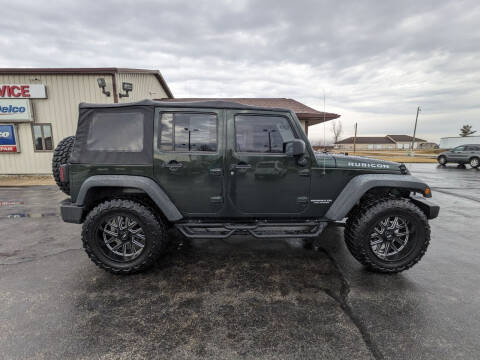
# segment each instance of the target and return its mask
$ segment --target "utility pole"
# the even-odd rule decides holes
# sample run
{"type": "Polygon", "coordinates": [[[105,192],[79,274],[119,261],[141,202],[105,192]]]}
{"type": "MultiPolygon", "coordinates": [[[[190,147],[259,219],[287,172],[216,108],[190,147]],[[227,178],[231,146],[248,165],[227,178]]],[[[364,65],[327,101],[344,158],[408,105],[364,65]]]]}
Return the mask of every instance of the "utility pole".
{"type": "Polygon", "coordinates": [[[355,123],[355,131],[354,138],[353,151],[355,155],[356,152],[356,146],[357,130],[357,123],[355,123]]]}
{"type": "Polygon", "coordinates": [[[416,131],[418,119],[419,112],[421,111],[420,106],[418,106],[417,109],[415,124],[414,129],[412,141],[411,145],[411,149],[410,156],[413,156],[414,154],[414,147],[416,131]]]}

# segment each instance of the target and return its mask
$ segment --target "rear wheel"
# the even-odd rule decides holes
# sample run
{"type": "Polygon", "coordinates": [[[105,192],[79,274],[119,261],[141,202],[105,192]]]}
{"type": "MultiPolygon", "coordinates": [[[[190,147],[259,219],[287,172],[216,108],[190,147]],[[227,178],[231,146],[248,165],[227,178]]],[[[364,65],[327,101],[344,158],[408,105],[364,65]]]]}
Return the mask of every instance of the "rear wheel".
{"type": "Polygon", "coordinates": [[[162,221],[150,209],[139,203],[129,200],[110,200],[100,204],[88,214],[83,225],[82,238],[85,250],[92,261],[99,267],[116,274],[130,274],[145,270],[152,266],[164,249],[166,241],[166,228],[162,221]]]}
{"type": "Polygon", "coordinates": [[[480,159],[477,157],[472,157],[469,162],[471,167],[474,168],[478,168],[480,165],[480,159]]]}
{"type": "Polygon", "coordinates": [[[413,266],[423,257],[430,242],[430,230],[426,216],[417,206],[407,199],[379,199],[354,212],[348,222],[345,231],[345,238],[347,247],[355,258],[369,269],[380,272],[391,273],[401,272],[413,266]]]}
{"type": "Polygon", "coordinates": [[[70,195],[70,185],[68,179],[62,182],[60,175],[60,169],[61,165],[68,164],[75,140],[75,136],[69,136],[60,141],[55,149],[52,160],[52,171],[55,181],[58,186],[65,194],[70,195]]]}
{"type": "Polygon", "coordinates": [[[437,160],[440,165],[446,165],[447,163],[447,158],[444,156],[442,155],[438,157],[437,160]]]}

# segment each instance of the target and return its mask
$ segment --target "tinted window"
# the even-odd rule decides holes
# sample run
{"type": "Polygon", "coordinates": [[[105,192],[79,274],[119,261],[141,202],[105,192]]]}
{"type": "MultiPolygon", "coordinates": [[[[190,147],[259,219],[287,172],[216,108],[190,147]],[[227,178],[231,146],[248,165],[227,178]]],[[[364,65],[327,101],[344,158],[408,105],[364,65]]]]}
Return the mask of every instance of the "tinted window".
{"type": "Polygon", "coordinates": [[[454,148],[453,151],[464,151],[465,147],[464,146],[461,146],[454,148]]]}
{"type": "Polygon", "coordinates": [[[236,146],[236,152],[243,152],[276,153],[282,153],[284,143],[294,139],[293,133],[288,121],[285,117],[277,116],[240,115],[235,116],[236,146]]]}
{"type": "Polygon", "coordinates": [[[479,151],[480,149],[480,147],[471,145],[472,146],[466,146],[465,150],[470,151],[479,151]]]}
{"type": "Polygon", "coordinates": [[[159,126],[158,148],[162,151],[200,151],[213,152],[217,151],[217,116],[214,114],[190,113],[162,113],[159,126]]]}
{"type": "Polygon", "coordinates": [[[89,129],[87,141],[87,149],[90,151],[103,151],[126,152],[142,152],[144,139],[144,125],[143,127],[144,116],[144,112],[97,112],[93,114],[89,129]]]}

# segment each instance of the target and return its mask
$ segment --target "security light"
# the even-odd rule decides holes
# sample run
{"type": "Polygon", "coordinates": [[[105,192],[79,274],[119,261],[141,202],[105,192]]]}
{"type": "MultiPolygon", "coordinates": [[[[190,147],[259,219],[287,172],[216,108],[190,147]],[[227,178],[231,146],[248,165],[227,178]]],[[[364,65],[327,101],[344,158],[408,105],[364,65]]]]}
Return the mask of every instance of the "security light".
{"type": "Polygon", "coordinates": [[[106,95],[108,98],[110,95],[110,91],[105,91],[106,83],[106,82],[104,78],[97,78],[97,82],[100,88],[102,89],[102,93],[106,95]]]}
{"type": "Polygon", "coordinates": [[[129,92],[133,90],[133,86],[132,83],[123,82],[122,84],[122,88],[125,92],[125,94],[119,93],[120,98],[124,97],[128,97],[129,96],[129,92]]]}

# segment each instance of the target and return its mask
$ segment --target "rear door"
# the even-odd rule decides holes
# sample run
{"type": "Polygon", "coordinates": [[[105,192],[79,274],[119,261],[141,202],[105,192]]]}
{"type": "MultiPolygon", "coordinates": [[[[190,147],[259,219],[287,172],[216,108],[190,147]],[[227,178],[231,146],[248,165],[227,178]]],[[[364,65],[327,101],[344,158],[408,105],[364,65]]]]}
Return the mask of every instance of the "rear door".
{"type": "Polygon", "coordinates": [[[154,175],[156,180],[184,216],[210,216],[219,213],[224,205],[224,137],[224,111],[216,109],[205,109],[157,108],[155,112],[154,163],[154,175]]]}
{"type": "Polygon", "coordinates": [[[227,160],[228,178],[227,185],[228,199],[234,213],[240,216],[259,216],[278,217],[295,215],[304,212],[308,208],[310,185],[310,159],[302,166],[298,164],[297,159],[287,156],[284,152],[284,143],[295,138],[302,138],[300,127],[289,114],[277,114],[270,112],[238,110],[228,110],[227,115],[227,160]]]}

